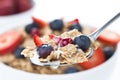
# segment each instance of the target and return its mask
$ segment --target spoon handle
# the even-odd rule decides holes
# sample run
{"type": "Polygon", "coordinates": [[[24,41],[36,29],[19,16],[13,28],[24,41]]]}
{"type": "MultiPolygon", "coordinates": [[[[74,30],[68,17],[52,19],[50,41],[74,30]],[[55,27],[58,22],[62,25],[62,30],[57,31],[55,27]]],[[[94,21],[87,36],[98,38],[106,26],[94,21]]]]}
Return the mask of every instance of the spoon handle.
{"type": "Polygon", "coordinates": [[[110,24],[119,17],[120,17],[120,12],[116,15],[105,24],[101,27],[96,30],[96,31],[91,34],[90,33],[90,37],[91,37],[95,40],[96,40],[101,32],[107,27],[108,27],[109,23],[110,24]]]}

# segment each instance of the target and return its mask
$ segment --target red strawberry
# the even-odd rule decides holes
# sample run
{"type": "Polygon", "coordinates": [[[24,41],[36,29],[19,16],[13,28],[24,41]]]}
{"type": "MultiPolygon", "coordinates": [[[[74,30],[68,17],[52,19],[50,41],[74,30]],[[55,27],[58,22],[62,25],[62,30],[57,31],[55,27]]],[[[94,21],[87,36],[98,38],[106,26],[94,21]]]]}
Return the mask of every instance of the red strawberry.
{"type": "Polygon", "coordinates": [[[16,7],[17,5],[18,12],[22,12],[27,10],[31,8],[32,7],[32,3],[31,0],[17,0],[16,3],[16,7]]]}
{"type": "Polygon", "coordinates": [[[106,43],[112,45],[116,45],[120,40],[120,35],[114,32],[106,30],[105,32],[104,30],[103,34],[102,32],[98,38],[98,40],[99,40],[104,43],[106,43]]]}
{"type": "Polygon", "coordinates": [[[56,35],[50,34],[49,37],[51,39],[53,39],[55,36],[56,35]]]}
{"type": "Polygon", "coordinates": [[[6,15],[10,15],[15,13],[15,11],[14,0],[0,0],[0,16],[6,15]]]}
{"type": "Polygon", "coordinates": [[[101,64],[105,61],[105,57],[101,48],[100,47],[98,48],[94,51],[94,53],[88,60],[88,61],[81,63],[80,62],[80,66],[84,68],[85,69],[89,69],[97,66],[101,64]]]}
{"type": "Polygon", "coordinates": [[[49,36],[51,40],[52,38],[55,42],[57,46],[59,43],[59,42],[63,39],[55,35],[51,34],[49,36]]]}
{"type": "Polygon", "coordinates": [[[2,34],[0,34],[0,55],[2,55],[8,53],[12,51],[21,43],[22,39],[22,37],[20,33],[16,31],[11,30],[11,31],[6,32],[2,34]]]}
{"type": "Polygon", "coordinates": [[[43,42],[38,35],[35,35],[33,36],[35,45],[38,47],[43,44],[43,42]]]}
{"type": "Polygon", "coordinates": [[[47,26],[48,24],[44,21],[40,19],[33,17],[32,16],[33,21],[37,23],[38,25],[39,23],[40,28],[43,28],[47,26]]]}
{"type": "Polygon", "coordinates": [[[69,22],[69,24],[75,24],[79,23],[79,19],[74,19],[74,20],[69,22]]]}
{"type": "Polygon", "coordinates": [[[72,44],[73,42],[71,38],[63,38],[65,39],[61,39],[59,42],[58,46],[63,47],[69,44],[72,44]]]}

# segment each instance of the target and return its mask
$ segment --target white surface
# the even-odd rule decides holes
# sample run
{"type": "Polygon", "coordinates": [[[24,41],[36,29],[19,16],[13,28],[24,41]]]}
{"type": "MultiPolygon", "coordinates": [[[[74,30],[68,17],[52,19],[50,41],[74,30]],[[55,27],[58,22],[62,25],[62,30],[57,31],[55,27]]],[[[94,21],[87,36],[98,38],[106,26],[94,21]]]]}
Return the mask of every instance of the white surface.
{"type": "MultiPolygon", "coordinates": [[[[64,17],[66,20],[70,20],[75,18],[79,18],[81,23],[91,25],[96,27],[100,27],[111,18],[116,14],[119,12],[120,12],[120,0],[33,0],[35,1],[37,5],[35,9],[34,16],[36,16],[44,20],[50,20],[52,19],[64,17]]],[[[117,61],[114,62],[118,62],[117,63],[116,67],[111,76],[111,79],[109,80],[117,80],[119,79],[120,69],[120,59],[119,57],[117,61]]],[[[119,33],[120,35],[120,17],[119,19],[115,21],[112,25],[109,26],[109,30],[110,29],[114,31],[119,33]]],[[[120,57],[120,54],[119,55],[120,57]]]]}

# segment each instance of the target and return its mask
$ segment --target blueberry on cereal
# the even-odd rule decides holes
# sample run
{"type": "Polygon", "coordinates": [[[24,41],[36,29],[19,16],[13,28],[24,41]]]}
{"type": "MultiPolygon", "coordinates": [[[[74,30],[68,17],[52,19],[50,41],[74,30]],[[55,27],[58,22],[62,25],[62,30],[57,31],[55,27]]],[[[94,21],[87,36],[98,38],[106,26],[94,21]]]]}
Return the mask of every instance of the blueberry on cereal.
{"type": "Polygon", "coordinates": [[[69,26],[69,30],[77,29],[78,31],[82,32],[82,26],[78,23],[74,23],[76,24],[72,24],[69,26]]]}
{"type": "Polygon", "coordinates": [[[50,56],[50,53],[54,50],[52,46],[48,44],[43,44],[37,48],[37,51],[41,59],[42,57],[44,59],[45,57],[46,59],[49,54],[50,56]]]}
{"type": "Polygon", "coordinates": [[[61,31],[63,29],[64,25],[63,21],[60,19],[56,19],[52,21],[49,23],[49,25],[52,30],[61,31]]]}
{"type": "Polygon", "coordinates": [[[114,51],[114,49],[110,47],[107,47],[103,48],[103,51],[105,55],[106,60],[107,60],[113,55],[114,51]]]}
{"type": "Polygon", "coordinates": [[[34,22],[32,23],[27,25],[25,28],[26,33],[30,34],[32,29],[34,28],[38,29],[39,27],[40,26],[36,23],[34,22]]]}
{"type": "Polygon", "coordinates": [[[78,72],[79,70],[74,67],[68,67],[64,72],[65,74],[78,72]]]}
{"type": "Polygon", "coordinates": [[[39,29],[35,27],[36,28],[32,28],[31,32],[30,30],[30,34],[31,36],[38,35],[39,37],[40,33],[39,29]]]}
{"type": "Polygon", "coordinates": [[[89,37],[82,35],[75,37],[74,42],[78,47],[79,48],[83,50],[84,51],[88,50],[90,46],[91,42],[89,38],[89,37]]]}
{"type": "Polygon", "coordinates": [[[23,49],[26,49],[24,47],[20,46],[18,46],[14,52],[14,56],[17,58],[25,58],[22,54],[21,56],[21,51],[22,53],[23,49]]]}

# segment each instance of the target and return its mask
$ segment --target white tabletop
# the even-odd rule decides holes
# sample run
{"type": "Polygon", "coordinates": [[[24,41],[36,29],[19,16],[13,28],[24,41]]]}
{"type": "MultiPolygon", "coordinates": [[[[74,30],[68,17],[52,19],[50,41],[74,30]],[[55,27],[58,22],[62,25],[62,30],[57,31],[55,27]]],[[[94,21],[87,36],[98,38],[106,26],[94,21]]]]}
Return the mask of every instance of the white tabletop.
{"type": "MultiPolygon", "coordinates": [[[[48,21],[50,20],[64,17],[65,20],[71,20],[75,18],[79,18],[80,22],[84,24],[87,24],[92,26],[99,27],[101,26],[116,14],[119,12],[120,12],[120,0],[34,0],[36,3],[36,7],[34,12],[34,16],[35,16],[44,20],[48,20],[48,21]]],[[[110,80],[115,80],[119,79],[120,69],[120,57],[117,62],[117,64],[115,70],[113,72],[110,80]]],[[[120,17],[119,19],[115,21],[112,25],[109,26],[109,29],[111,29],[119,33],[120,33],[120,17]]]]}

